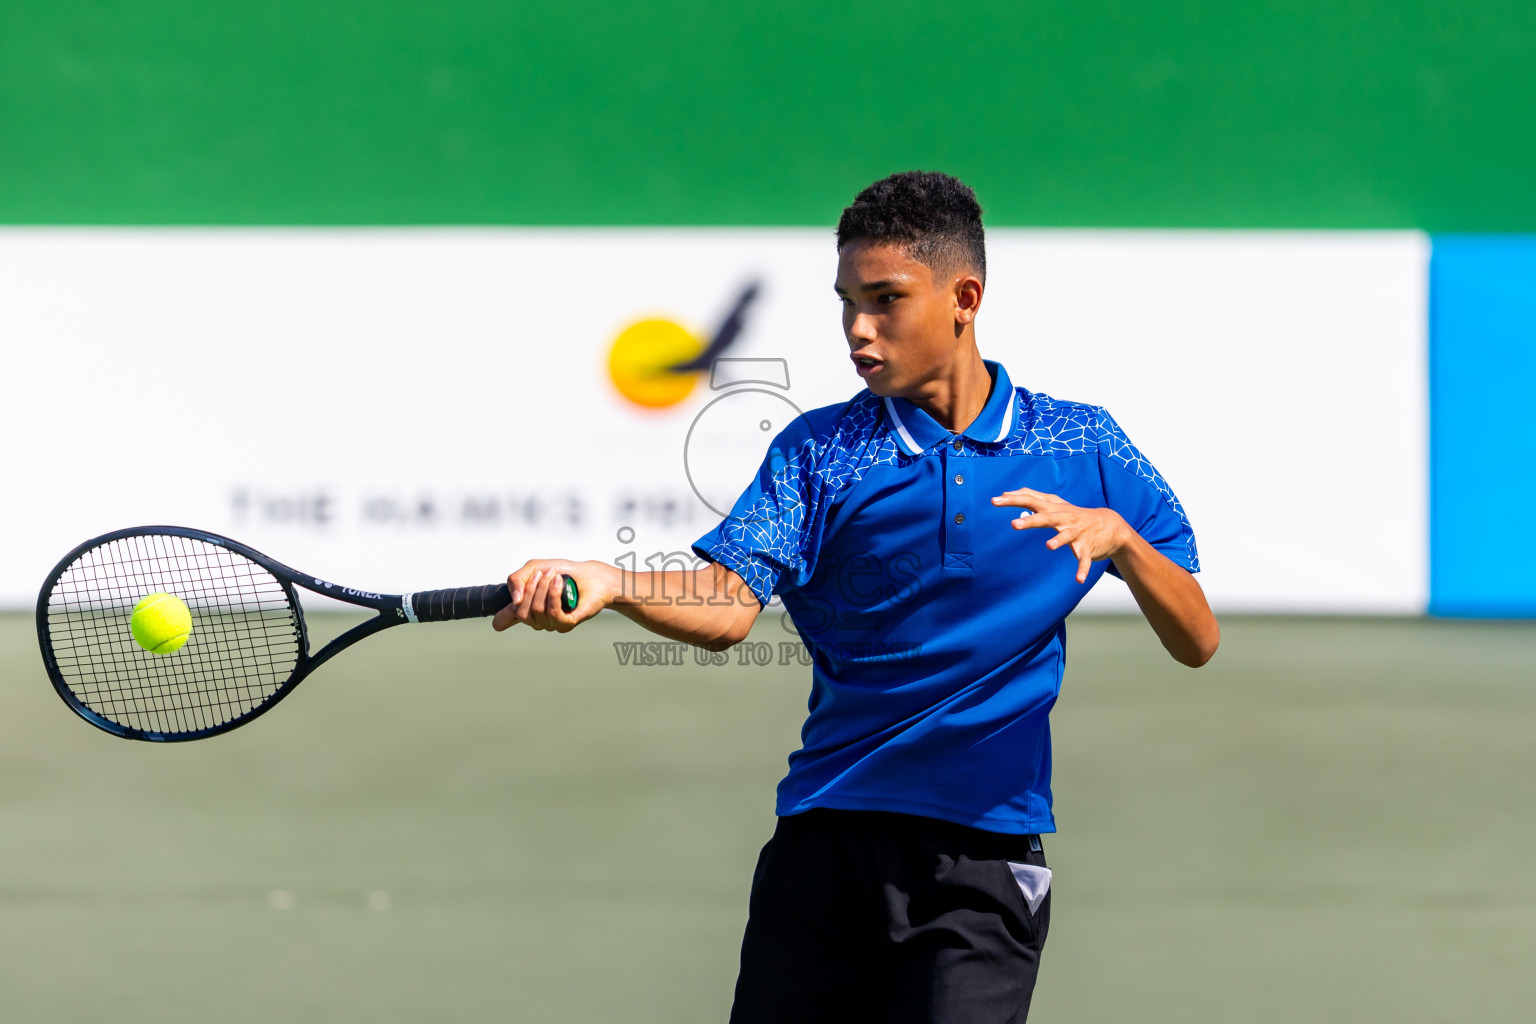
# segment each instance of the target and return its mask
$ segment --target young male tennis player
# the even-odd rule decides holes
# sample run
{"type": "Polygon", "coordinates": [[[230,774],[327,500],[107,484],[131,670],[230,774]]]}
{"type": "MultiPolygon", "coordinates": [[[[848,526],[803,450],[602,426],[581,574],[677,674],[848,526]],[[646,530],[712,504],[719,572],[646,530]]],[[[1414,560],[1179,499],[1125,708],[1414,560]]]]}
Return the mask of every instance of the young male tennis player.
{"type": "Polygon", "coordinates": [[[1003,365],[982,359],[974,333],[987,273],[981,210],[970,188],[942,173],[895,174],[864,189],[839,219],[837,285],[853,369],[867,386],[847,402],[807,412],[777,436],[757,475],[727,519],[693,545],[704,567],[625,582],[618,568],[598,562],[530,561],[509,576],[515,602],[494,619],[497,629],[521,622],[562,632],[608,606],[662,636],[719,649],[744,639],[760,609],[777,593],[814,658],[808,719],[777,796],[778,824],[755,869],[731,1021],[745,1022],[1023,1022],[1028,1009],[1049,920],[1051,883],[1039,835],[1053,831],[1049,715],[1063,677],[1066,617],[1105,571],[1123,578],[1166,650],[1184,665],[1202,666],[1218,647],[1218,626],[1193,575],[1198,569],[1194,535],[1174,492],[1105,410],[1018,388],[1003,365]],[[569,616],[558,608],[558,574],[575,575],[583,600],[569,616]],[[681,595],[685,588],[708,599],[689,605],[639,595],[681,595]]]}

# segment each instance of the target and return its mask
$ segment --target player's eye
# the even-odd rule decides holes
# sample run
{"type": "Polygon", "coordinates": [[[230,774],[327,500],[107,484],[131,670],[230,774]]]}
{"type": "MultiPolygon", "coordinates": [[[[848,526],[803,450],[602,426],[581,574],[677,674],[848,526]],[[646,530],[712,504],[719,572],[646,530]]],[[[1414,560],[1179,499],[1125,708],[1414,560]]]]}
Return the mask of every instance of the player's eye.
{"type": "Polygon", "coordinates": [[[879,296],[877,301],[883,305],[888,305],[894,302],[899,296],[893,293],[884,293],[879,296]]]}

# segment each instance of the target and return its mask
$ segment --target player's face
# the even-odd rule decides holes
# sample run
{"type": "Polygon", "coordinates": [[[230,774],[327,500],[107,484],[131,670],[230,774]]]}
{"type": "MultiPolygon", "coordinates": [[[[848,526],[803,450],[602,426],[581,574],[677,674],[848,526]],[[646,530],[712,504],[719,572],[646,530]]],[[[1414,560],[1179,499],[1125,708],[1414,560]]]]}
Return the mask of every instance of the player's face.
{"type": "Polygon", "coordinates": [[[943,376],[962,348],[961,338],[975,311],[964,312],[961,283],[974,282],[975,299],[979,301],[979,281],[968,273],[936,279],[931,269],[894,246],[856,240],[844,246],[840,256],[835,289],[841,301],[843,326],[856,372],[876,395],[910,397],[920,393],[929,382],[943,376]]]}

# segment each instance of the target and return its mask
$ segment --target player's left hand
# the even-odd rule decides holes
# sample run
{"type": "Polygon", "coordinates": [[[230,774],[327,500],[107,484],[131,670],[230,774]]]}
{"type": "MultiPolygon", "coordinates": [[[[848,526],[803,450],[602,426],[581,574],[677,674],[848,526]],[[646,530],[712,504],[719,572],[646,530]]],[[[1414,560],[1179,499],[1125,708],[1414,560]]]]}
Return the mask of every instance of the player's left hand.
{"type": "Polygon", "coordinates": [[[1086,583],[1092,562],[1115,557],[1126,545],[1133,530],[1118,513],[1108,508],[1085,508],[1073,505],[1056,495],[1023,488],[991,498],[993,505],[1017,507],[1028,511],[1011,523],[1014,529],[1054,528],[1057,532],[1046,544],[1048,549],[1055,550],[1068,545],[1079,560],[1076,582],[1086,583]]]}

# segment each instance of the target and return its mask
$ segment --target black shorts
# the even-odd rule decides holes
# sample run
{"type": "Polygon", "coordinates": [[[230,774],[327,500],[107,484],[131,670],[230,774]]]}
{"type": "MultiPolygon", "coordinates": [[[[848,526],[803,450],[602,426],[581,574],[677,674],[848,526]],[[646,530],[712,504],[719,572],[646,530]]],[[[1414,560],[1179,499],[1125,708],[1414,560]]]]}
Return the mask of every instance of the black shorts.
{"type": "Polygon", "coordinates": [[[819,809],[779,819],[773,838],[764,846],[755,870],[731,1024],[813,1024],[817,1022],[903,1024],[1017,1024],[1026,1018],[1049,921],[1050,894],[1039,836],[995,834],[928,818],[889,813],[819,809]]]}

